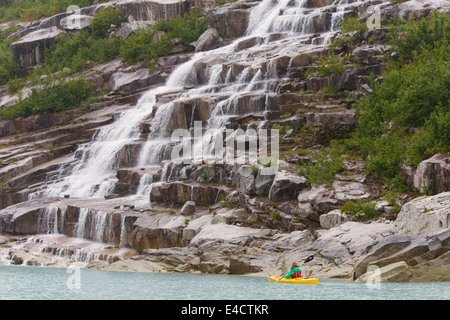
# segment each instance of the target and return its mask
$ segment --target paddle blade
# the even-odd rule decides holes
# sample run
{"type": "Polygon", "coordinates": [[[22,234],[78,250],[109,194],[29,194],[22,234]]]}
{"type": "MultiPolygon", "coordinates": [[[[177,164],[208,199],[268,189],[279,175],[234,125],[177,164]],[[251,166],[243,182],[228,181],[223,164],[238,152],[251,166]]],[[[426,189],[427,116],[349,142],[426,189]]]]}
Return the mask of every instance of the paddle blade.
{"type": "Polygon", "coordinates": [[[309,262],[314,259],[314,256],[312,255],[307,258],[306,259],[304,262],[305,263],[309,262]]]}

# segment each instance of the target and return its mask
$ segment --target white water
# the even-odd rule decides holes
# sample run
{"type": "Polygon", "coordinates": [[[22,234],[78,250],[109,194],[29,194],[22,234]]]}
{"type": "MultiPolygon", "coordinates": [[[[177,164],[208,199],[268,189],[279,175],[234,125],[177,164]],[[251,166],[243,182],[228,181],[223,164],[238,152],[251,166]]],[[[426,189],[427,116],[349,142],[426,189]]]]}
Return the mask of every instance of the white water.
{"type": "MultiPolygon", "coordinates": [[[[120,160],[127,151],[126,147],[137,143],[141,145],[137,166],[141,167],[161,164],[162,156],[169,147],[168,140],[172,129],[169,125],[173,115],[178,112],[175,103],[184,99],[191,99],[201,97],[214,97],[218,101],[205,127],[220,130],[224,129],[233,115],[243,115],[238,99],[246,94],[262,94],[267,97],[276,90],[276,84],[280,81],[274,58],[285,55],[291,57],[303,50],[311,49],[312,45],[308,43],[308,34],[314,32],[315,20],[326,10],[333,12],[331,24],[332,32],[338,26],[337,21],[343,14],[351,0],[337,0],[329,6],[320,8],[305,8],[306,0],[265,0],[251,10],[249,26],[245,37],[233,41],[230,45],[207,52],[196,53],[191,60],[178,67],[170,76],[165,85],[149,91],[142,96],[135,107],[123,112],[115,122],[98,130],[88,144],[80,146],[77,153],[82,153],[81,159],[71,168],[63,168],[70,172],[38,194],[30,194],[29,198],[40,196],[49,197],[67,194],[73,197],[102,197],[113,193],[117,181],[116,171],[121,165],[120,160]],[[177,96],[173,101],[157,106],[157,95],[175,92],[177,96]],[[141,122],[150,118],[151,132],[145,142],[140,129],[141,122]],[[239,45],[244,41],[255,37],[257,45],[239,51],[239,45]],[[206,83],[198,83],[199,72],[206,73],[206,83]],[[270,36],[275,33],[280,35],[278,41],[272,41],[270,36]],[[198,68],[198,62],[206,66],[206,70],[198,68]],[[185,86],[195,86],[192,90],[183,90],[185,86]],[[237,73],[232,70],[233,66],[242,69],[237,73]]],[[[143,194],[149,190],[145,187],[155,181],[144,175],[143,180],[138,189],[138,194],[143,194]]],[[[264,109],[246,110],[252,114],[263,114],[267,109],[267,104],[264,109]]],[[[313,40],[318,43],[330,38],[329,34],[324,34],[323,38],[313,40]]],[[[80,236],[83,231],[83,226],[79,225],[80,236]]],[[[167,177],[162,175],[161,180],[167,177]]]]}

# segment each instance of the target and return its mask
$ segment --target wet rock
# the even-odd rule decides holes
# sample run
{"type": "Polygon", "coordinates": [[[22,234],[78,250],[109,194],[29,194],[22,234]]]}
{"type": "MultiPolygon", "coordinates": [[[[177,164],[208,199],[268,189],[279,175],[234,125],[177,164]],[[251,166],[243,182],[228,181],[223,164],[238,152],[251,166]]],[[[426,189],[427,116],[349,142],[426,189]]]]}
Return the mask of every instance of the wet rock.
{"type": "Polygon", "coordinates": [[[59,198],[44,198],[40,199],[32,200],[16,204],[0,210],[0,233],[16,234],[20,235],[29,234],[46,233],[46,230],[41,228],[42,226],[39,222],[40,214],[41,210],[55,203],[59,198]]]}
{"type": "Polygon", "coordinates": [[[153,185],[150,195],[150,201],[153,202],[153,201],[163,203],[172,203],[183,206],[186,201],[193,201],[200,206],[210,205],[216,203],[218,198],[218,195],[227,193],[227,188],[223,186],[217,186],[203,185],[199,183],[171,182],[167,183],[161,183],[153,185]]]}
{"type": "Polygon", "coordinates": [[[332,13],[327,11],[322,11],[316,14],[310,14],[309,20],[303,31],[306,33],[310,33],[312,34],[316,33],[320,33],[328,31],[331,29],[331,25],[332,13]]]}
{"type": "Polygon", "coordinates": [[[235,51],[240,51],[256,46],[260,43],[261,39],[260,37],[256,36],[255,37],[245,38],[239,42],[237,43],[235,51]]]}
{"type": "Polygon", "coordinates": [[[324,90],[322,89],[329,88],[339,88],[340,84],[340,75],[330,75],[332,76],[324,77],[313,77],[307,80],[306,85],[308,90],[317,91],[324,90]]]}
{"type": "Polygon", "coordinates": [[[221,7],[216,10],[209,15],[211,24],[214,28],[218,30],[220,35],[225,38],[235,38],[243,36],[247,30],[249,19],[250,14],[249,10],[243,9],[232,9],[229,7],[221,7]]]}
{"type": "Polygon", "coordinates": [[[255,259],[254,257],[250,256],[234,256],[230,259],[229,270],[231,274],[242,274],[255,273],[261,271],[263,269],[258,263],[254,263],[255,259]]]}
{"type": "Polygon", "coordinates": [[[255,192],[258,195],[263,195],[267,196],[268,195],[274,179],[275,175],[269,174],[262,174],[262,173],[261,169],[260,171],[259,169],[254,182],[255,192]]]}
{"type": "Polygon", "coordinates": [[[409,266],[408,268],[389,278],[389,281],[396,282],[441,282],[450,281],[450,248],[447,248],[446,252],[439,255],[435,258],[414,266],[409,266]]]}
{"type": "Polygon", "coordinates": [[[293,57],[291,61],[291,66],[294,67],[308,66],[311,64],[312,60],[312,55],[309,53],[303,53],[293,57]]]}
{"type": "Polygon", "coordinates": [[[329,0],[307,0],[305,3],[305,7],[310,8],[317,8],[331,5],[335,1],[329,0]]]}

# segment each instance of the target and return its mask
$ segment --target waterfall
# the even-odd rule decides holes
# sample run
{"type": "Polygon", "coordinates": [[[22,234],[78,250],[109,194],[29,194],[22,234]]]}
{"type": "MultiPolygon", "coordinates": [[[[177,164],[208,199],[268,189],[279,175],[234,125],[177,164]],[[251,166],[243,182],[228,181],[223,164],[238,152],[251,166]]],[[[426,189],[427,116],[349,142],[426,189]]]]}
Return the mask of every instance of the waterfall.
{"type": "Polygon", "coordinates": [[[146,173],[141,177],[136,193],[138,195],[145,195],[149,194],[152,182],[153,182],[153,175],[148,173],[146,173]]]}
{"type": "Polygon", "coordinates": [[[79,214],[78,221],[76,225],[76,236],[79,238],[83,238],[85,235],[86,226],[89,212],[89,209],[87,208],[81,208],[79,214]]]}
{"type": "MultiPolygon", "coordinates": [[[[290,57],[314,46],[305,36],[313,33],[334,31],[337,27],[337,21],[343,14],[352,0],[338,0],[328,5],[332,1],[325,1],[325,6],[309,8],[307,0],[264,0],[251,10],[248,28],[244,37],[232,41],[229,45],[206,52],[195,53],[189,61],[181,65],[172,72],[164,85],[151,89],[142,96],[134,107],[122,112],[116,121],[97,130],[89,143],[79,147],[75,154],[82,154],[80,159],[74,158],[74,165],[64,168],[65,173],[60,180],[50,184],[39,196],[50,197],[68,194],[72,197],[102,197],[113,193],[117,180],[116,171],[121,165],[123,154],[129,156],[127,147],[136,144],[139,151],[136,165],[142,167],[153,165],[160,165],[169,149],[168,139],[173,128],[174,115],[179,115],[176,102],[186,99],[214,97],[217,101],[212,108],[209,118],[204,124],[205,128],[223,130],[229,123],[230,118],[246,114],[264,114],[268,108],[267,104],[261,109],[250,105],[249,109],[241,110],[241,98],[248,94],[259,94],[267,98],[277,86],[277,81],[284,81],[279,76],[276,58],[284,56],[290,57]],[[157,97],[174,92],[174,100],[161,104],[157,103],[157,97]],[[143,135],[139,125],[144,121],[150,121],[150,133],[143,135]],[[246,50],[239,50],[244,44],[246,50]],[[270,37],[274,34],[280,35],[276,37],[270,37]]],[[[82,210],[77,227],[77,235],[84,236],[87,212],[82,210]]],[[[148,192],[148,185],[154,181],[146,175],[137,189],[139,194],[148,192]]],[[[170,178],[169,168],[166,164],[161,175],[161,182],[170,178]]],[[[192,126],[194,113],[199,111],[197,107],[186,122],[192,126]]],[[[106,221],[97,221],[102,228],[106,221]]],[[[30,194],[31,199],[37,194],[30,194]]]]}
{"type": "Polygon", "coordinates": [[[37,228],[41,233],[45,233],[47,234],[52,233],[57,234],[59,229],[58,228],[59,224],[58,219],[58,207],[56,206],[48,206],[50,207],[43,208],[39,210],[38,217],[38,228],[37,228]]]}

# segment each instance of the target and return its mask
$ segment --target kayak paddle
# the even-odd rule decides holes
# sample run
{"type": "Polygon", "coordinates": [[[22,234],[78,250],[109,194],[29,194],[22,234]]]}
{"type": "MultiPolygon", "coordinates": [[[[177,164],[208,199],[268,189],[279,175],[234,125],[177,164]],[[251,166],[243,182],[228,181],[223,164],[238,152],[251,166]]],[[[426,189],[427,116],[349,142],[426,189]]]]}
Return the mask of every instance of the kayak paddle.
{"type": "MultiPolygon", "coordinates": [[[[312,254],[311,256],[307,257],[304,262],[299,266],[301,266],[306,263],[311,261],[315,258],[314,257],[312,254]]],[[[282,275],[275,283],[279,282],[283,277],[282,275]]]]}

